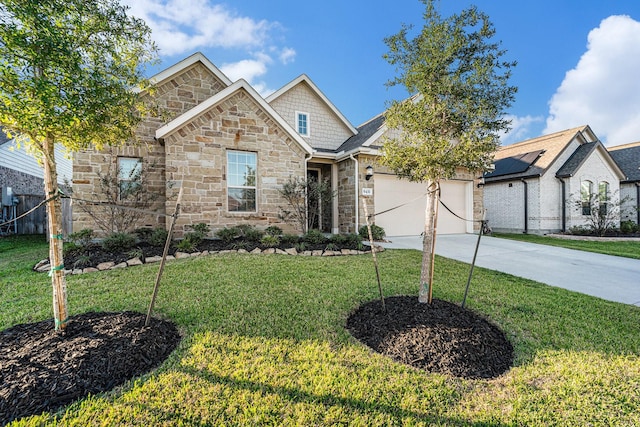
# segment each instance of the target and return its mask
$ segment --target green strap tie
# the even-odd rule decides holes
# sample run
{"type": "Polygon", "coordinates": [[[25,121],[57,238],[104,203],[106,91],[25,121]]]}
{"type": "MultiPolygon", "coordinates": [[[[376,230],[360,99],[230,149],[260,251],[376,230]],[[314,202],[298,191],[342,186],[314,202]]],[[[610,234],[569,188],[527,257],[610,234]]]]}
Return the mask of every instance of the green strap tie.
{"type": "Polygon", "coordinates": [[[54,239],[58,239],[62,240],[64,238],[63,234],[53,234],[55,235],[51,235],[50,238],[54,239]]]}
{"type": "Polygon", "coordinates": [[[52,267],[49,272],[49,277],[51,277],[52,276],[54,271],[59,271],[64,269],[64,265],[58,265],[60,266],[52,267]]]}
{"type": "Polygon", "coordinates": [[[68,317],[60,321],[56,319],[54,319],[55,328],[56,330],[59,329],[60,326],[68,322],[69,318],[68,317]]]}

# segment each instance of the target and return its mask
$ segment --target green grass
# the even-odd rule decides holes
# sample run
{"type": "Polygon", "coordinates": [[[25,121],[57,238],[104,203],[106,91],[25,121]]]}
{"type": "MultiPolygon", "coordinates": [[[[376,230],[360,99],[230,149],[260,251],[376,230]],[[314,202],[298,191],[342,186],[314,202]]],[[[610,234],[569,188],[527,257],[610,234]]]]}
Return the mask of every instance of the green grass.
{"type": "Polygon", "coordinates": [[[640,241],[602,241],[580,240],[573,240],[554,237],[534,235],[532,234],[513,234],[493,233],[492,236],[502,238],[561,247],[610,255],[636,259],[640,259],[640,241]]]}
{"type": "MultiPolygon", "coordinates": [[[[377,284],[370,256],[324,257],[265,256],[228,254],[174,261],[167,265],[156,304],[156,314],[176,322],[186,337],[176,351],[159,369],[107,394],[89,397],[56,414],[45,414],[16,421],[15,426],[158,425],[478,425],[640,425],[640,309],[575,293],[476,267],[467,305],[501,326],[515,347],[516,366],[496,380],[464,380],[423,372],[394,362],[372,352],[352,338],[343,328],[346,318],[359,304],[377,297],[377,284]]],[[[51,318],[51,291],[47,275],[30,272],[31,263],[46,254],[46,244],[32,241],[7,246],[0,239],[0,330],[16,324],[51,318]]],[[[68,278],[69,307],[72,315],[88,311],[134,310],[145,312],[150,299],[158,264],[68,278]]],[[[421,259],[419,251],[388,250],[379,255],[381,278],[386,295],[416,294],[421,259]]],[[[434,297],[460,303],[468,271],[468,265],[443,258],[437,258],[434,297]]]]}

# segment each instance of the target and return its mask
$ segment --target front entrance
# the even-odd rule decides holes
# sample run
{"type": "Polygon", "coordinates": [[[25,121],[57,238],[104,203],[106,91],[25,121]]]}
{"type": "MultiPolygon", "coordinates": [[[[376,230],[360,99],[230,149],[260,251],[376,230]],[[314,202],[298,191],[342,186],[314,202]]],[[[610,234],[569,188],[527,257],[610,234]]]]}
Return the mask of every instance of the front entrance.
{"type": "Polygon", "coordinates": [[[330,165],[309,165],[307,172],[307,189],[308,229],[317,229],[324,232],[331,232],[332,215],[332,196],[330,174],[330,165]]]}

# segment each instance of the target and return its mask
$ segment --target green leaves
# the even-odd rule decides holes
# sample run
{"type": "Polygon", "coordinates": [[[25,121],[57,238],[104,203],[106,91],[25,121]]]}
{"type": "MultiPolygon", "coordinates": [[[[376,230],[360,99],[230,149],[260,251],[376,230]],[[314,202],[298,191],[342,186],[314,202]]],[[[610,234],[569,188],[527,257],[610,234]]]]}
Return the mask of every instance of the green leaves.
{"type": "Polygon", "coordinates": [[[453,177],[457,168],[464,167],[473,170],[484,170],[490,164],[493,153],[499,145],[498,133],[508,128],[509,121],[504,118],[504,111],[513,101],[517,88],[508,85],[510,70],[516,63],[501,61],[505,51],[500,49],[498,43],[492,41],[495,31],[487,16],[473,7],[445,19],[439,15],[432,0],[423,0],[426,6],[424,27],[413,39],[408,38],[411,27],[405,26],[396,34],[385,39],[390,51],[384,56],[391,65],[395,65],[398,75],[387,83],[388,86],[402,85],[414,96],[408,100],[391,102],[386,114],[387,126],[394,131],[384,142],[382,162],[400,175],[415,181],[426,181],[453,177]]]}
{"type": "Polygon", "coordinates": [[[0,113],[0,125],[15,134],[27,135],[36,145],[48,135],[71,150],[78,150],[93,145],[99,148],[106,144],[119,144],[132,137],[132,128],[141,120],[138,111],[145,111],[140,97],[130,89],[145,84],[143,65],[156,57],[156,52],[150,38],[150,30],[142,21],[126,16],[126,9],[114,0],[101,0],[88,2],[80,0],[47,0],[36,2],[17,0],[6,0],[0,7],[0,113]]]}

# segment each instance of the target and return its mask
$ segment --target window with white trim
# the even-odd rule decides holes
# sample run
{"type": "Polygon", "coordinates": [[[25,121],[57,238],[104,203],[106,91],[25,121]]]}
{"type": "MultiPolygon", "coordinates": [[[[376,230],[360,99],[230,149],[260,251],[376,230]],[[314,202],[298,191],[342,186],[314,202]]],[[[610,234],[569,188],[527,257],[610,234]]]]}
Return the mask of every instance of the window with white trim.
{"type": "Polygon", "coordinates": [[[118,177],[119,199],[122,200],[126,199],[130,194],[138,189],[141,184],[142,164],[142,158],[122,157],[118,157],[117,161],[118,171],[118,177]]]}
{"type": "Polygon", "coordinates": [[[605,181],[599,182],[599,206],[600,216],[605,217],[608,211],[609,191],[609,183],[605,181]]]}
{"type": "Polygon", "coordinates": [[[256,212],[257,208],[257,154],[252,152],[234,151],[227,151],[227,191],[228,199],[227,208],[229,212],[256,212]]]}
{"type": "Polygon", "coordinates": [[[310,131],[309,114],[305,112],[296,112],[296,124],[298,133],[302,136],[310,136],[310,131]]]}

